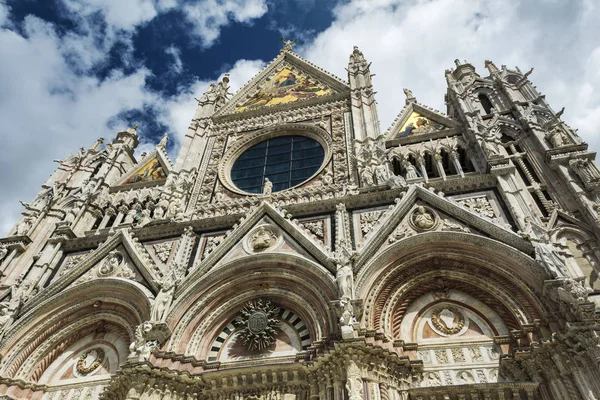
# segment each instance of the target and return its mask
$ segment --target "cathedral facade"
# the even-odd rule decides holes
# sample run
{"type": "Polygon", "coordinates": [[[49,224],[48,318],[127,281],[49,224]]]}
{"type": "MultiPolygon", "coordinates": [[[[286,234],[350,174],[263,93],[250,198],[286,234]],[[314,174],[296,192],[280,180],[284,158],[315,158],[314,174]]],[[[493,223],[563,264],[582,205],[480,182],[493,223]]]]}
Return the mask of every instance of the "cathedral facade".
{"type": "Polygon", "coordinates": [[[7,237],[0,239],[0,399],[331,400],[600,399],[600,341],[595,302],[600,286],[600,172],[588,147],[548,104],[525,73],[486,61],[482,76],[466,61],[447,70],[446,114],[419,103],[410,90],[399,91],[398,117],[385,132],[379,124],[369,62],[357,47],[350,55],[346,82],[295,54],[288,41],[275,59],[233,96],[229,92],[227,75],[201,96],[175,163],[166,154],[167,135],[150,154],[133,157],[139,138],[136,127],[123,130],[111,141],[100,140],[61,161],[34,201],[24,204],[22,217],[7,237]]]}

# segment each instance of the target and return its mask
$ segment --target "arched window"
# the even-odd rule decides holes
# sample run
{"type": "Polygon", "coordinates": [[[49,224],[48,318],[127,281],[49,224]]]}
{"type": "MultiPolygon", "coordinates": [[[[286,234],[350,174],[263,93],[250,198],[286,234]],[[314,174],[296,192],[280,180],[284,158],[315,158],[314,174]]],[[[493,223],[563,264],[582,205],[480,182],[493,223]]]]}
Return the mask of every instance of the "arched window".
{"type": "Polygon", "coordinates": [[[482,93],[478,94],[478,99],[482,106],[486,114],[490,114],[493,110],[493,106],[489,98],[486,94],[482,93]]]}

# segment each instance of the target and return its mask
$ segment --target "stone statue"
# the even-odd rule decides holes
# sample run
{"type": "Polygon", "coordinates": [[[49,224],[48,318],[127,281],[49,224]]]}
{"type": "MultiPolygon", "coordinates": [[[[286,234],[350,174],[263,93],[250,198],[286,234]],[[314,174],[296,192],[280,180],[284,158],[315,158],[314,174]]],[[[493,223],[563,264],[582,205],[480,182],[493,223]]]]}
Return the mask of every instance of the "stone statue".
{"type": "Polygon", "coordinates": [[[19,236],[23,236],[27,234],[31,228],[34,220],[34,218],[28,215],[26,215],[19,223],[16,228],[16,234],[19,236]]]}
{"type": "Polygon", "coordinates": [[[8,254],[8,249],[6,245],[0,245],[0,263],[8,254]]]}
{"type": "Polygon", "coordinates": [[[553,148],[557,148],[562,147],[569,144],[569,140],[565,133],[558,127],[555,127],[552,131],[546,134],[546,139],[552,144],[553,148]]]}
{"type": "Polygon", "coordinates": [[[282,36],[281,41],[281,42],[283,45],[282,51],[287,51],[291,52],[293,49],[293,45],[297,44],[297,40],[292,41],[290,40],[285,40],[282,36]]]}
{"type": "Polygon", "coordinates": [[[392,189],[405,188],[407,187],[407,183],[405,179],[401,176],[392,174],[386,182],[387,185],[392,189]]]}
{"type": "Polygon", "coordinates": [[[322,184],[325,186],[329,186],[333,184],[333,175],[330,171],[326,171],[326,172],[322,177],[322,184]]]}
{"type": "Polygon", "coordinates": [[[19,278],[11,287],[11,297],[8,306],[13,313],[17,313],[21,307],[29,298],[28,292],[31,286],[31,282],[27,281],[23,282],[23,278],[19,278]]]}
{"type": "Polygon", "coordinates": [[[535,257],[536,263],[542,267],[554,278],[559,278],[569,276],[564,261],[559,255],[555,247],[547,235],[539,239],[532,239],[535,252],[535,257]]]}
{"type": "Polygon", "coordinates": [[[342,314],[340,317],[340,324],[344,327],[351,326],[357,322],[354,314],[354,310],[350,299],[346,298],[342,298],[340,301],[340,305],[342,308],[342,314]]]}
{"type": "Polygon", "coordinates": [[[121,253],[117,251],[111,251],[100,267],[98,271],[100,275],[110,275],[116,271],[119,267],[122,261],[123,261],[123,257],[121,253]]]}
{"type": "Polygon", "coordinates": [[[588,295],[594,291],[591,288],[585,287],[579,282],[569,278],[563,280],[562,287],[558,288],[558,294],[561,299],[573,305],[576,305],[584,303],[588,301],[588,295]]]}
{"type": "Polygon", "coordinates": [[[353,272],[350,263],[338,263],[337,266],[336,277],[336,281],[338,286],[338,290],[340,298],[344,298],[351,299],[353,290],[353,272]]]}
{"type": "Polygon", "coordinates": [[[409,160],[404,160],[403,159],[402,164],[403,167],[406,172],[405,177],[407,180],[410,179],[414,179],[419,178],[416,168],[409,160]]]}
{"type": "Polygon", "coordinates": [[[168,218],[177,219],[181,217],[183,212],[180,198],[174,198],[169,204],[167,212],[167,216],[168,218]]]}
{"type": "Polygon", "coordinates": [[[166,150],[166,148],[168,141],[168,133],[165,133],[163,137],[160,141],[157,146],[158,147],[163,148],[161,149],[166,150]]]}
{"type": "Polygon", "coordinates": [[[374,185],[373,173],[370,167],[366,167],[361,171],[361,176],[362,182],[364,186],[370,186],[374,185]]]}
{"type": "Polygon", "coordinates": [[[158,322],[164,322],[171,305],[176,287],[176,279],[168,279],[161,284],[161,288],[154,301],[151,312],[151,321],[158,322]]]}
{"type": "Polygon", "coordinates": [[[588,186],[592,183],[597,183],[600,179],[600,175],[597,169],[594,165],[594,163],[587,159],[573,159],[569,161],[569,165],[573,168],[578,175],[586,186],[588,186]]]}
{"type": "Polygon", "coordinates": [[[145,209],[141,211],[141,215],[140,219],[137,224],[136,227],[143,227],[149,224],[152,220],[150,217],[150,211],[147,209],[145,209]]]}
{"type": "Polygon", "coordinates": [[[267,178],[265,178],[263,188],[263,195],[268,196],[270,196],[272,193],[273,183],[267,178]]]}
{"type": "Polygon", "coordinates": [[[0,303],[0,341],[2,340],[5,334],[12,323],[13,319],[13,313],[9,309],[9,304],[5,303],[0,303]]]}
{"type": "Polygon", "coordinates": [[[130,352],[129,357],[132,358],[134,357],[140,360],[147,360],[154,349],[158,347],[158,340],[150,340],[150,335],[154,327],[152,322],[147,321],[143,323],[136,328],[135,337],[135,341],[131,343],[129,348],[130,352]]]}
{"type": "Polygon", "coordinates": [[[363,382],[361,373],[360,369],[353,360],[349,360],[347,364],[346,371],[346,390],[348,394],[348,400],[364,400],[363,389],[363,382]]]}
{"type": "Polygon", "coordinates": [[[68,223],[69,225],[72,224],[79,213],[81,209],[79,206],[75,205],[67,211],[64,221],[68,223]]]}
{"type": "Polygon", "coordinates": [[[136,215],[137,217],[138,210],[132,207],[127,213],[123,222],[126,223],[133,223],[135,220],[136,215]]]}
{"type": "Polygon", "coordinates": [[[408,100],[409,99],[414,98],[414,96],[412,92],[412,91],[407,88],[404,88],[403,90],[408,100]]]}
{"type": "Polygon", "coordinates": [[[416,226],[421,229],[431,229],[434,224],[434,219],[432,215],[422,206],[418,206],[416,210],[413,215],[413,221],[416,226]]]}
{"type": "Polygon", "coordinates": [[[157,220],[163,219],[165,215],[165,213],[169,206],[169,201],[163,196],[158,203],[154,209],[153,214],[153,218],[157,220]]]}
{"type": "Polygon", "coordinates": [[[387,165],[378,165],[375,169],[375,174],[377,181],[377,185],[382,185],[386,183],[390,176],[389,170],[387,165]]]}

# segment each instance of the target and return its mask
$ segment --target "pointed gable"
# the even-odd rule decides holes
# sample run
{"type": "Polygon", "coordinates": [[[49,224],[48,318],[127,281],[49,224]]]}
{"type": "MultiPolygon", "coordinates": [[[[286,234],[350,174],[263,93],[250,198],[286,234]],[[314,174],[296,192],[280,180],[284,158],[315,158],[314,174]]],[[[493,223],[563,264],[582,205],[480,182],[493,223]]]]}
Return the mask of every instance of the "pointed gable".
{"type": "MultiPolygon", "coordinates": [[[[431,137],[433,138],[452,135],[458,132],[460,125],[458,122],[451,119],[441,113],[428,108],[413,102],[411,102],[404,107],[385,135],[387,140],[403,140],[408,138],[419,137],[419,140],[431,137]]],[[[409,139],[406,141],[413,141],[409,139]]]]}
{"type": "Polygon", "coordinates": [[[34,301],[27,303],[24,311],[28,311],[37,304],[71,286],[103,278],[112,278],[125,279],[137,283],[151,291],[158,292],[158,281],[163,277],[163,273],[149,255],[147,250],[137,239],[133,237],[131,231],[126,229],[121,229],[111,236],[95,250],[86,254],[77,255],[75,260],[67,258],[59,268],[60,270],[58,277],[47,286],[34,301]]]}
{"type": "Polygon", "coordinates": [[[166,178],[166,173],[163,168],[158,158],[154,158],[149,161],[135,173],[123,182],[124,185],[141,182],[146,182],[160,180],[166,178]]]}
{"type": "Polygon", "coordinates": [[[282,107],[299,104],[308,104],[340,98],[348,94],[350,89],[344,81],[315,66],[293,53],[284,51],[234,95],[230,101],[214,115],[218,116],[242,113],[282,107]]]}
{"type": "Polygon", "coordinates": [[[267,81],[262,87],[258,87],[254,94],[251,95],[236,108],[236,112],[255,109],[262,107],[269,107],[281,104],[285,104],[327,95],[334,93],[333,89],[322,83],[300,70],[289,67],[284,67],[276,73],[276,75],[267,81]]]}
{"type": "Polygon", "coordinates": [[[140,162],[124,175],[123,175],[115,186],[120,187],[126,186],[128,189],[136,187],[150,186],[161,183],[165,181],[170,170],[171,166],[169,159],[161,148],[158,148],[139,161],[140,162]]]}

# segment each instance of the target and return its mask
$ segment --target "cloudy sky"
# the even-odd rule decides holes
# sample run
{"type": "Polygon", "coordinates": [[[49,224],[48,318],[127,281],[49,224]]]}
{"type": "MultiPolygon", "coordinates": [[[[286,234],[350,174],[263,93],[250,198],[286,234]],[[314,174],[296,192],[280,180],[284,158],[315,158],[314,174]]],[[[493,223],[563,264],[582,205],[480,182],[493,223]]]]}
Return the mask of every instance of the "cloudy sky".
{"type": "Polygon", "coordinates": [[[453,67],[456,58],[469,60],[484,74],[484,59],[524,70],[536,67],[530,78],[556,109],[567,107],[563,117],[596,151],[600,146],[596,132],[600,122],[600,0],[535,0],[508,1],[444,0],[411,1],[387,0],[0,0],[0,171],[0,236],[7,233],[23,210],[17,200],[30,201],[56,166],[51,161],[77,151],[78,147],[91,145],[99,136],[112,139],[118,130],[137,123],[143,140],[137,152],[150,149],[166,131],[171,135],[169,150],[173,159],[195,109],[194,96],[198,97],[212,81],[229,71],[233,91],[239,88],[279,53],[281,36],[299,40],[296,52],[345,80],[348,56],[357,44],[371,63],[383,131],[388,127],[404,104],[403,86],[411,89],[419,101],[444,111],[445,69],[453,67]]]}

